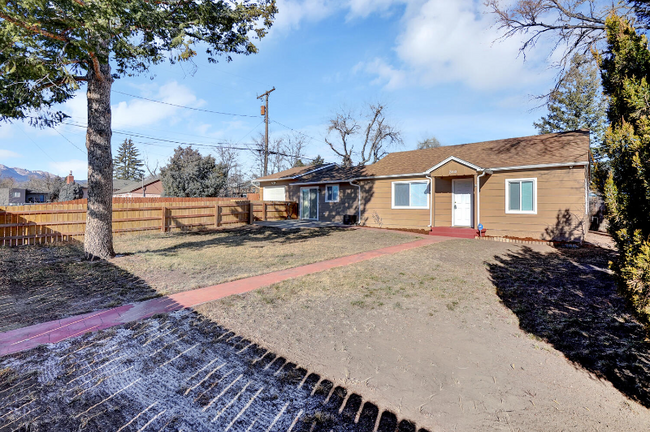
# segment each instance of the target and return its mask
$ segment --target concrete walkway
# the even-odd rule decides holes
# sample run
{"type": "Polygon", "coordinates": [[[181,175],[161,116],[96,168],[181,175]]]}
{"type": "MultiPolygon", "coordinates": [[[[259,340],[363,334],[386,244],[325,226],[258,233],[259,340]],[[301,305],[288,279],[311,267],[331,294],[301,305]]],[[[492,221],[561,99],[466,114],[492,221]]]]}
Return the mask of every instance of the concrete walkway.
{"type": "Polygon", "coordinates": [[[155,315],[192,307],[235,294],[239,294],[275,284],[286,280],[356,263],[452,239],[448,237],[427,236],[415,241],[297,267],[234,281],[132,304],[125,305],[111,309],[97,311],[90,313],[21,328],[0,334],[0,356],[6,355],[31,349],[41,344],[56,343],[69,338],[139,320],[149,318],[155,315]]]}

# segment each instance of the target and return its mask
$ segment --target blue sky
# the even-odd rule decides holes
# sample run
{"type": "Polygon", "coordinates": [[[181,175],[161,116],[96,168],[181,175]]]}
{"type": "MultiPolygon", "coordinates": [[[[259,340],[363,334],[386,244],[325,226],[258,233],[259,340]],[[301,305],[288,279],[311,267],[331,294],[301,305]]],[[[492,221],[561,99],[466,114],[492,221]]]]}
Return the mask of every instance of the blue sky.
{"type": "MultiPolygon", "coordinates": [[[[388,108],[387,117],[403,132],[404,144],[393,151],[414,149],[417,141],[434,135],[445,145],[536,134],[532,123],[546,113],[544,109],[531,110],[539,103],[530,96],[546,92],[552,85],[556,71],[548,67],[549,45],[542,44],[524,60],[517,52],[521,41],[515,38],[500,42],[498,29],[480,1],[408,0],[279,0],[276,23],[267,37],[257,43],[259,54],[235,57],[231,63],[209,64],[201,52],[193,64],[171,65],[166,63],[153,67],[147,75],[117,80],[112,90],[181,105],[250,116],[227,116],[181,109],[130,97],[114,92],[112,96],[114,130],[183,142],[214,144],[229,142],[244,146],[264,129],[257,95],[275,87],[270,99],[271,137],[279,137],[291,131],[286,126],[310,137],[306,153],[310,157],[320,154],[328,161],[340,161],[324,142],[328,120],[337,109],[344,107],[359,112],[370,102],[383,102],[388,108]]],[[[0,164],[65,175],[71,169],[78,179],[86,179],[85,129],[64,124],[55,130],[39,130],[20,123],[0,125],[0,164]]],[[[133,136],[133,140],[149,163],[164,165],[176,145],[133,136]]],[[[85,86],[77,96],[62,107],[73,123],[85,124],[85,86]]],[[[252,162],[249,152],[241,151],[239,159],[245,173],[250,172],[252,162]]],[[[113,152],[128,135],[114,133],[113,152]]]]}

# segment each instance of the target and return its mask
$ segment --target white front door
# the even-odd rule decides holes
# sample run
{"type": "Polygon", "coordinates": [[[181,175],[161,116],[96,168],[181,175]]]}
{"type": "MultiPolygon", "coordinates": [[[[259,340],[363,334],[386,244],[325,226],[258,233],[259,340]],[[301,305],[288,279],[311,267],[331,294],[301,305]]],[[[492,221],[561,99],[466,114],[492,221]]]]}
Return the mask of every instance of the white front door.
{"type": "Polygon", "coordinates": [[[454,226],[472,227],[472,212],[473,190],[473,179],[457,179],[452,181],[453,189],[452,197],[453,203],[452,212],[453,222],[454,226]]]}

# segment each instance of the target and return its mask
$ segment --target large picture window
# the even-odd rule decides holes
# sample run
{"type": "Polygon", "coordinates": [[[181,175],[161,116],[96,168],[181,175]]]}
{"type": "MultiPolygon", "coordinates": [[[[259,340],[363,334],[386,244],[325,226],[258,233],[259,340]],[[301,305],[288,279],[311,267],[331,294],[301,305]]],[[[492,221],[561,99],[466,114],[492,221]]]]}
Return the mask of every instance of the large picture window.
{"type": "Polygon", "coordinates": [[[392,208],[399,209],[427,209],[429,206],[429,184],[425,181],[415,181],[411,182],[392,182],[392,208]]]}
{"type": "Polygon", "coordinates": [[[533,179],[510,179],[506,180],[506,213],[523,214],[537,214],[537,202],[536,179],[532,178],[533,179]]]}
{"type": "Polygon", "coordinates": [[[326,186],[325,195],[325,202],[338,202],[339,200],[339,185],[328,185],[326,186]]]}

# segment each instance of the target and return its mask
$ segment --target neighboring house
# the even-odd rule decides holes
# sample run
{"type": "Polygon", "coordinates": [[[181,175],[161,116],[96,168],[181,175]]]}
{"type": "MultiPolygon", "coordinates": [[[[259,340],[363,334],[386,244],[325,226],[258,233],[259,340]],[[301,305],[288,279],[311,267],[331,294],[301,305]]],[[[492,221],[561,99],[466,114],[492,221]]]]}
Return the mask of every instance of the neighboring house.
{"type": "Polygon", "coordinates": [[[587,197],[590,178],[589,131],[580,131],[541,135],[393,153],[373,165],[345,168],[331,164],[318,167],[295,168],[254,180],[260,187],[263,200],[289,200],[298,202],[301,219],[342,222],[345,216],[356,217],[362,225],[399,228],[429,229],[435,234],[476,234],[480,223],[488,236],[581,241],[587,228],[588,204],[587,197]]]}
{"type": "Polygon", "coordinates": [[[0,205],[21,205],[29,203],[43,203],[49,201],[49,192],[38,191],[21,188],[0,188],[0,205]]]}
{"type": "Polygon", "coordinates": [[[154,176],[140,181],[120,180],[114,180],[113,185],[113,196],[120,197],[160,197],[163,193],[163,189],[162,182],[159,176],[154,176]]]}

